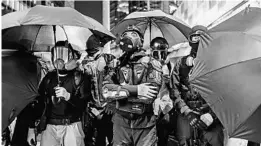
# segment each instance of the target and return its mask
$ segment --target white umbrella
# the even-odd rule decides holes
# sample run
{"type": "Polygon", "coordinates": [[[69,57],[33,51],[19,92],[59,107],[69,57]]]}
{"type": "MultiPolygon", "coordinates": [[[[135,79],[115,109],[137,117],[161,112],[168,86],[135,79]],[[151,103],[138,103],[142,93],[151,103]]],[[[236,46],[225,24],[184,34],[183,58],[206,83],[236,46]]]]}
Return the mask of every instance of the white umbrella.
{"type": "Polygon", "coordinates": [[[118,36],[130,25],[135,25],[140,28],[143,34],[145,34],[145,43],[144,41],[145,48],[153,38],[159,36],[164,37],[168,42],[170,46],[186,41],[191,31],[191,28],[184,22],[175,17],[165,13],[163,11],[159,10],[152,10],[154,11],[138,12],[134,12],[125,17],[123,20],[112,29],[112,33],[118,36]]]}

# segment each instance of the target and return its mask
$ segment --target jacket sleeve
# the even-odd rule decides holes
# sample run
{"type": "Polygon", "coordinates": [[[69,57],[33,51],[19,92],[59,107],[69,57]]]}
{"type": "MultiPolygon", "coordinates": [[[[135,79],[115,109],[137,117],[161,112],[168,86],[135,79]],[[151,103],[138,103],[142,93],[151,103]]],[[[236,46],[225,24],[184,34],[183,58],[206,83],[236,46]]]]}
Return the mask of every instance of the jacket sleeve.
{"type": "Polygon", "coordinates": [[[102,95],[105,100],[105,101],[109,102],[115,100],[124,99],[129,97],[130,96],[137,96],[137,85],[120,85],[117,79],[116,73],[115,69],[111,70],[105,75],[105,76],[103,80],[102,87],[102,95]]]}
{"type": "Polygon", "coordinates": [[[171,93],[171,97],[174,102],[174,107],[180,111],[180,113],[185,114],[185,115],[189,113],[191,111],[189,107],[187,106],[185,102],[182,98],[180,90],[182,88],[182,84],[180,78],[180,68],[182,65],[181,58],[177,60],[173,68],[171,76],[171,87],[172,89],[170,95],[171,93]]]}

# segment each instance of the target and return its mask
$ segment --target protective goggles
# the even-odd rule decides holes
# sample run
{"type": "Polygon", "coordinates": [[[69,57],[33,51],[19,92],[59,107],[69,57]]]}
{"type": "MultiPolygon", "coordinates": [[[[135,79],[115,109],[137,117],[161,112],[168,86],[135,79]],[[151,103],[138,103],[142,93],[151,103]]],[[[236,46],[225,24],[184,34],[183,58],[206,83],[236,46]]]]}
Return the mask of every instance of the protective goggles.
{"type": "Polygon", "coordinates": [[[167,56],[167,51],[163,50],[153,50],[152,53],[152,57],[156,59],[157,60],[161,61],[165,61],[165,60],[167,56]]]}

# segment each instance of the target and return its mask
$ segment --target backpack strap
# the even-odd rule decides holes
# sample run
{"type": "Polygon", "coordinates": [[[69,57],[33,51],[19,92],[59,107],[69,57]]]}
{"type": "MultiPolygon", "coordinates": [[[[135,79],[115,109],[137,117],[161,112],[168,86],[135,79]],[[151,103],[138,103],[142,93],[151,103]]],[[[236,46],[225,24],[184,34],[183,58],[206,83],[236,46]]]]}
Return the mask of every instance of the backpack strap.
{"type": "Polygon", "coordinates": [[[79,94],[81,86],[82,86],[83,82],[83,74],[79,71],[75,71],[74,74],[74,83],[76,91],[75,90],[75,95],[79,94]]]}

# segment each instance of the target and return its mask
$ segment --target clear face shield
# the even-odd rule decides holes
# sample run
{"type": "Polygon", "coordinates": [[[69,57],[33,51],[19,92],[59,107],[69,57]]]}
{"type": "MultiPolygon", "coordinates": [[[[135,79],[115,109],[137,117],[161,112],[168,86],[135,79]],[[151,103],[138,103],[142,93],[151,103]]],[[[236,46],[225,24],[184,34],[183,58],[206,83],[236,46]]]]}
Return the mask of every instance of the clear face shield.
{"type": "Polygon", "coordinates": [[[53,61],[52,59],[55,68],[59,70],[64,70],[65,68],[65,66],[71,59],[73,57],[70,49],[66,47],[62,46],[56,46],[58,47],[54,47],[53,50],[53,55],[52,53],[53,61]]]}

